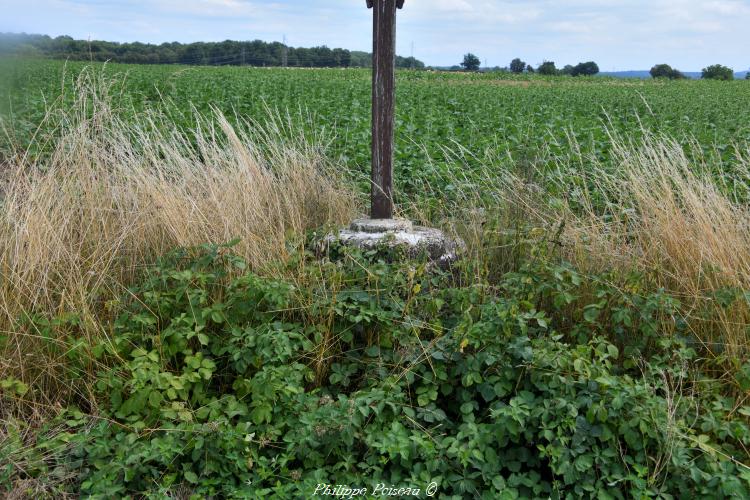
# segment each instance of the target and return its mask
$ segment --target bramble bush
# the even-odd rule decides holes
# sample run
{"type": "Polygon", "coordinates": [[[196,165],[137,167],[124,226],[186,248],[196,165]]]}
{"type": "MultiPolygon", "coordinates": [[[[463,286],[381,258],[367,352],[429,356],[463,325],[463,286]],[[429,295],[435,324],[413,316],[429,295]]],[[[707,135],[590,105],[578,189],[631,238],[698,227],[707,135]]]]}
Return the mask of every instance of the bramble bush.
{"type": "MultiPolygon", "coordinates": [[[[750,494],[750,471],[740,462],[750,437],[746,419],[750,410],[718,392],[712,381],[695,376],[697,351],[675,336],[673,341],[648,330],[659,326],[658,313],[671,314],[675,299],[658,294],[641,299],[618,297],[604,287],[592,294],[600,299],[563,322],[565,306],[584,299],[581,288],[590,285],[569,266],[526,267],[495,284],[464,282],[459,271],[445,272],[417,263],[346,248],[333,248],[323,260],[303,253],[286,265],[298,267],[298,279],[266,278],[248,271],[227,246],[177,250],[162,258],[144,281],[127,295],[110,339],[91,348],[109,367],[97,379],[99,413],[94,418],[72,408],[57,424],[66,430],[38,434],[37,447],[61,450],[53,459],[43,453],[21,471],[13,470],[13,460],[0,473],[0,481],[8,485],[14,476],[53,475],[76,478],[67,485],[85,496],[167,498],[185,491],[194,498],[309,497],[319,483],[372,487],[377,483],[418,488],[436,481],[441,498],[605,498],[746,497],[750,494]],[[629,341],[644,337],[646,345],[629,341]],[[604,340],[610,332],[618,342],[604,340]]],[[[29,452],[17,439],[5,453],[29,452]]]]}

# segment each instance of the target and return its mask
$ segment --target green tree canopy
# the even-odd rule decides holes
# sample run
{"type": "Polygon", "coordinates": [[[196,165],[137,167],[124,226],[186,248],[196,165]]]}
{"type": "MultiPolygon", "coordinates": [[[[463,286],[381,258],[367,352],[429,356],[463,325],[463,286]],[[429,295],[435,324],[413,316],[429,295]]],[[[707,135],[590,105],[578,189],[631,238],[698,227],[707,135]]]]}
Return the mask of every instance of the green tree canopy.
{"type": "Polygon", "coordinates": [[[651,68],[650,73],[653,78],[683,79],[685,78],[685,75],[678,70],[674,68],[667,64],[658,64],[651,68]]]}
{"type": "Polygon", "coordinates": [[[716,64],[707,67],[702,70],[702,79],[724,80],[726,81],[734,79],[734,72],[731,68],[724,66],[720,64],[716,64]]]}
{"type": "Polygon", "coordinates": [[[553,61],[545,61],[538,67],[537,71],[539,74],[548,76],[557,75],[558,71],[553,61]]]}
{"type": "Polygon", "coordinates": [[[480,66],[480,62],[479,58],[475,55],[471,53],[467,53],[464,57],[461,66],[464,70],[469,71],[475,71],[479,70],[480,66]]]}
{"type": "Polygon", "coordinates": [[[518,74],[523,73],[523,72],[526,68],[526,63],[519,58],[516,58],[512,60],[510,64],[510,68],[511,72],[518,74]]]}
{"type": "Polygon", "coordinates": [[[580,63],[573,68],[572,73],[571,71],[572,76],[591,76],[595,75],[599,73],[599,68],[597,64],[592,61],[588,61],[590,62],[580,63]]]}

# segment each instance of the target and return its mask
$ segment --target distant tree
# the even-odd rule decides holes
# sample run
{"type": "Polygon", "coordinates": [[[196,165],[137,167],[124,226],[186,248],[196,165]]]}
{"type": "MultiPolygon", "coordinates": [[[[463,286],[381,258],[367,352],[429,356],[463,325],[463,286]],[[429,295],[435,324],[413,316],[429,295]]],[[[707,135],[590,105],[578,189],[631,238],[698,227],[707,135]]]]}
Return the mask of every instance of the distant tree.
{"type": "Polygon", "coordinates": [[[510,71],[513,73],[518,74],[523,73],[523,72],[526,68],[526,63],[519,58],[516,58],[511,61],[510,66],[510,71]]]}
{"type": "Polygon", "coordinates": [[[709,66],[702,70],[702,78],[705,79],[721,80],[725,80],[725,81],[734,79],[734,72],[731,68],[718,64],[709,66]]]}
{"type": "Polygon", "coordinates": [[[549,76],[558,74],[558,71],[553,61],[545,61],[538,67],[537,72],[540,74],[549,76]]]}
{"type": "Polygon", "coordinates": [[[528,64],[526,68],[526,72],[529,73],[534,73],[535,71],[532,65],[530,64],[528,64]]]}
{"type": "Polygon", "coordinates": [[[572,76],[591,76],[595,75],[599,73],[599,68],[597,64],[592,61],[588,61],[590,62],[580,63],[573,68],[572,73],[571,71],[572,76]]]}
{"type": "Polygon", "coordinates": [[[349,67],[351,63],[351,55],[350,51],[344,49],[336,48],[333,51],[333,56],[334,66],[339,67],[349,67]]]}
{"type": "Polygon", "coordinates": [[[575,68],[571,65],[566,65],[560,72],[561,74],[566,75],[572,75],[575,68]]]}
{"type": "Polygon", "coordinates": [[[410,69],[421,70],[425,69],[424,62],[420,61],[413,57],[405,57],[397,56],[396,63],[396,68],[406,69],[410,69]]]}
{"type": "Polygon", "coordinates": [[[673,72],[669,78],[677,80],[686,79],[688,78],[685,74],[675,68],[673,68],[673,72]]]}
{"type": "Polygon", "coordinates": [[[467,53],[464,57],[463,61],[460,66],[467,71],[475,71],[479,70],[480,66],[480,62],[479,58],[475,55],[471,53],[467,53]]]}
{"type": "Polygon", "coordinates": [[[188,45],[185,45],[178,60],[181,64],[194,65],[200,65],[205,63],[205,55],[203,47],[199,44],[192,44],[188,45]]]}
{"type": "Polygon", "coordinates": [[[750,71],[749,69],[746,73],[745,78],[746,80],[750,80],[750,71]]]}
{"type": "Polygon", "coordinates": [[[683,79],[686,76],[678,70],[674,68],[667,64],[659,64],[652,67],[650,71],[650,75],[654,78],[683,79]]]}

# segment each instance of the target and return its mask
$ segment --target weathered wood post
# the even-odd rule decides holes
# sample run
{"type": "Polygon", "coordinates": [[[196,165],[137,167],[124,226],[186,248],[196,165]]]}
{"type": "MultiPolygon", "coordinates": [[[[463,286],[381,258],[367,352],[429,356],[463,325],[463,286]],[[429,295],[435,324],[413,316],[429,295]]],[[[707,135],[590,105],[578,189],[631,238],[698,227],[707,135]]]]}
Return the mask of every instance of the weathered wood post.
{"type": "Polygon", "coordinates": [[[394,213],[392,181],[394,143],[395,105],[396,12],[404,6],[404,0],[367,0],[367,8],[374,8],[373,19],[372,106],[372,112],[371,219],[391,219],[394,213]]]}
{"type": "Polygon", "coordinates": [[[448,266],[457,259],[464,246],[460,240],[452,240],[436,229],[414,226],[410,220],[393,218],[394,210],[392,195],[392,174],[394,147],[395,103],[395,74],[396,10],[402,8],[405,0],[366,0],[367,8],[374,8],[373,19],[372,131],[371,217],[354,220],[348,229],[341,229],[337,235],[328,235],[324,241],[328,243],[337,242],[366,249],[377,249],[383,247],[404,247],[410,256],[415,257],[426,254],[432,262],[442,266],[448,266]]]}

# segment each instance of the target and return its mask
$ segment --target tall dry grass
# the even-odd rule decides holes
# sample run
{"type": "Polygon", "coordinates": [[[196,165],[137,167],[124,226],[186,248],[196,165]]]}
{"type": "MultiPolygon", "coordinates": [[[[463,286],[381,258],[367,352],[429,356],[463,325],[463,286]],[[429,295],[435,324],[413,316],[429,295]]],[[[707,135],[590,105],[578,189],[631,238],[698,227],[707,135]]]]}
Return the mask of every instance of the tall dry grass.
{"type": "MultiPolygon", "coordinates": [[[[465,239],[473,259],[485,262],[482,272],[499,275],[514,270],[530,257],[528,252],[541,243],[553,248],[555,256],[573,263],[578,270],[591,276],[623,276],[623,283],[610,283],[624,288],[626,276],[636,270],[645,276],[646,294],[661,288],[681,300],[683,312],[696,341],[711,355],[725,357],[735,369],[750,355],[750,302],[740,299],[728,307],[715,298],[723,290],[750,291],[750,206],[746,200],[750,187],[750,151],[745,147],[738,147],[731,167],[719,165],[706,157],[697,143],[682,144],[676,140],[642,131],[642,137],[636,141],[611,134],[612,157],[607,163],[575,153],[583,148],[576,144],[568,145],[572,155],[563,159],[542,158],[521,171],[517,161],[504,152],[489,152],[479,157],[458,146],[444,150],[447,162],[457,168],[443,171],[441,184],[453,186],[453,200],[442,209],[427,215],[418,205],[410,210],[417,218],[439,220],[442,227],[465,239]],[[472,171],[471,164],[483,165],[472,171]]],[[[671,335],[670,318],[666,318],[663,334],[671,335]]],[[[425,185],[424,192],[437,191],[437,187],[425,185]]]]}
{"type": "Polygon", "coordinates": [[[12,377],[34,387],[34,394],[48,397],[39,404],[51,404],[74,395],[88,399],[86,385],[71,385],[66,359],[68,345],[82,338],[107,336],[108,303],[118,297],[156,257],[174,247],[241,240],[235,249],[256,270],[271,260],[285,259],[288,242],[308,230],[329,224],[342,224],[356,215],[357,201],[317,144],[311,143],[280,114],[273,114],[264,128],[238,118],[239,126],[233,126],[221,113],[195,117],[200,126],[191,131],[177,130],[156,110],[138,115],[129,110],[116,109],[115,82],[93,72],[83,72],[73,90],[74,103],[52,107],[42,128],[53,132],[37,135],[35,146],[50,153],[37,158],[18,153],[7,168],[0,209],[0,328],[4,341],[0,343],[0,379],[12,377]],[[52,318],[71,312],[81,316],[82,325],[66,337],[64,332],[50,338],[41,330],[18,324],[17,319],[37,314],[52,318]]]}
{"type": "Polygon", "coordinates": [[[725,290],[750,291],[750,207],[744,199],[750,185],[750,163],[740,149],[731,172],[706,162],[695,145],[691,148],[694,158],[689,157],[686,148],[673,139],[648,135],[638,144],[614,139],[614,155],[618,168],[615,172],[596,164],[587,172],[585,180],[596,192],[597,200],[587,191],[578,199],[583,211],[564,204],[562,216],[568,223],[565,233],[570,257],[580,268],[594,271],[615,267],[624,271],[636,269],[648,275],[656,287],[661,287],[679,297],[685,305],[688,322],[695,336],[714,354],[725,354],[736,360],[747,359],[749,343],[750,305],[746,300],[739,300],[727,308],[716,300],[716,293],[725,290]]]}

